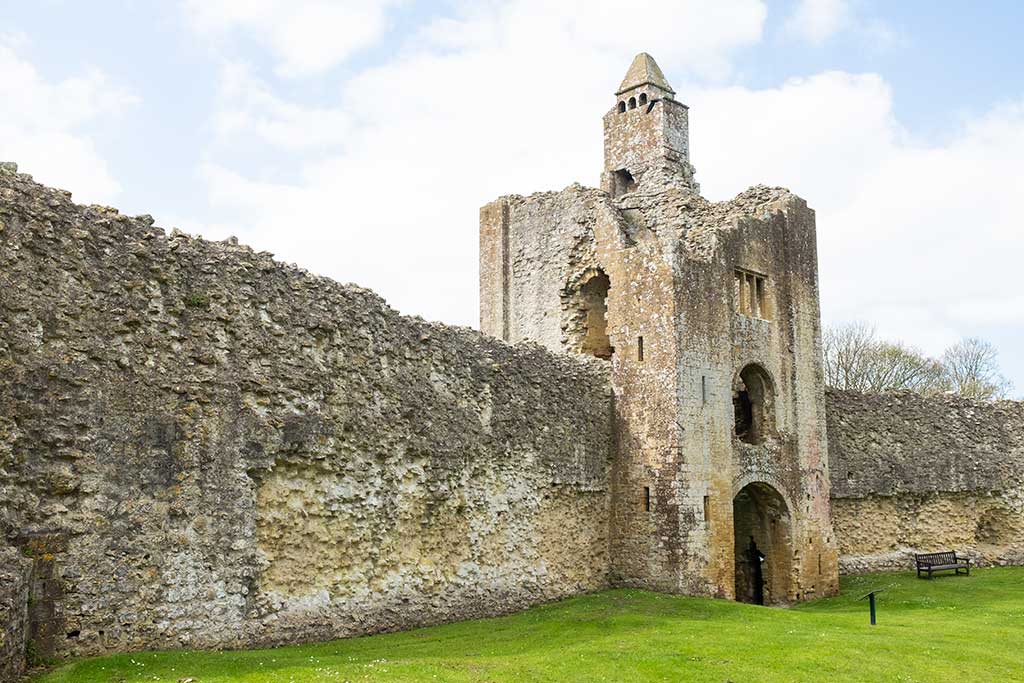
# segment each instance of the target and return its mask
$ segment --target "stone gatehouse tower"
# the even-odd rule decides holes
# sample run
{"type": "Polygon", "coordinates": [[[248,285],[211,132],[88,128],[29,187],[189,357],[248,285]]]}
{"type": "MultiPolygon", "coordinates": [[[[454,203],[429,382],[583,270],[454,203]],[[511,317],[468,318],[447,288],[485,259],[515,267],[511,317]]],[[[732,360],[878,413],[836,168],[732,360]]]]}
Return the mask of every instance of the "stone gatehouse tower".
{"type": "Polygon", "coordinates": [[[728,202],[712,203],[700,196],[689,157],[688,113],[652,57],[642,53],[634,59],[604,120],[604,165],[601,190],[574,185],[562,191],[502,197],[481,209],[480,238],[481,330],[509,342],[532,341],[561,352],[591,354],[607,361],[614,400],[615,451],[611,523],[611,571],[613,583],[773,604],[824,596],[838,590],[837,547],[831,526],[814,212],[788,189],[754,186],[728,202]]]}

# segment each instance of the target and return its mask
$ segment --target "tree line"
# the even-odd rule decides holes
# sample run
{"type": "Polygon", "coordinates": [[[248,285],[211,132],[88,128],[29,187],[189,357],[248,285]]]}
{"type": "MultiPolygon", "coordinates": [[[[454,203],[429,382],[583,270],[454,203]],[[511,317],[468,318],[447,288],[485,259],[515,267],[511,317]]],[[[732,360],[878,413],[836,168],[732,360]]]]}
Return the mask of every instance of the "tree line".
{"type": "Polygon", "coordinates": [[[978,338],[966,338],[949,347],[937,358],[930,357],[914,347],[878,338],[875,327],[861,322],[825,328],[822,338],[826,384],[836,388],[878,393],[899,390],[909,390],[927,395],[952,394],[983,400],[994,400],[1008,397],[1012,385],[1000,372],[997,349],[990,343],[978,338]]]}

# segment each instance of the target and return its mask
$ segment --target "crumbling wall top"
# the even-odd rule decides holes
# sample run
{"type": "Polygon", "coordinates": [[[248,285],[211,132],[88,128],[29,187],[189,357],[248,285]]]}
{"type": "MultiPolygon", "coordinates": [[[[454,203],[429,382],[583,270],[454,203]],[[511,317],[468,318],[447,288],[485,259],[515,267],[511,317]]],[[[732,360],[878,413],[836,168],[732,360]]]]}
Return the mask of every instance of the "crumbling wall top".
{"type": "Polygon", "coordinates": [[[929,397],[910,392],[874,394],[828,389],[826,393],[829,453],[833,496],[839,498],[935,492],[998,491],[1021,485],[1024,460],[1024,401],[984,402],[946,395],[929,397]]]}

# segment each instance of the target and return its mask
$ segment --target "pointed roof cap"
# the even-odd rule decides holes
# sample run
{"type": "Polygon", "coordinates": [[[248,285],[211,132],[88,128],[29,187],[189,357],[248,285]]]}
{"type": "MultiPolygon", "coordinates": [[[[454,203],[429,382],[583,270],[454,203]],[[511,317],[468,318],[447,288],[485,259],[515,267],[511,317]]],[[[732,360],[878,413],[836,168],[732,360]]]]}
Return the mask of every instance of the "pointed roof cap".
{"type": "Polygon", "coordinates": [[[662,89],[670,93],[675,94],[654,58],[646,52],[642,52],[635,57],[628,70],[616,94],[621,94],[626,91],[644,85],[649,84],[662,89]]]}

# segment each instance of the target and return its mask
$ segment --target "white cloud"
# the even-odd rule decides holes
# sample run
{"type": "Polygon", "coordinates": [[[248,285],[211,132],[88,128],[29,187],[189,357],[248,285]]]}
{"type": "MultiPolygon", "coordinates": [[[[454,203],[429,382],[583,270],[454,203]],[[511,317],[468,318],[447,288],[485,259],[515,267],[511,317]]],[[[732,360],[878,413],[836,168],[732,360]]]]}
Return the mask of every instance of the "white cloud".
{"type": "Polygon", "coordinates": [[[685,0],[673,2],[654,0],[635,0],[627,5],[618,0],[567,0],[555,3],[544,0],[518,0],[466,3],[458,17],[435,21],[423,30],[423,36],[448,49],[504,53],[521,50],[530,57],[524,68],[537,64],[547,65],[545,77],[570,82],[590,78],[595,66],[614,65],[614,71],[624,70],[620,63],[642,50],[654,54],[663,66],[707,76],[721,77],[729,73],[731,56],[736,49],[754,44],[761,39],[767,8],[761,0],[685,0]],[[590,63],[590,69],[578,70],[585,63],[581,57],[602,58],[598,64],[590,63]]]}
{"type": "Polygon", "coordinates": [[[244,70],[226,72],[220,139],[202,168],[215,209],[249,229],[240,238],[320,273],[373,288],[399,309],[458,324],[476,323],[477,207],[501,194],[562,188],[574,181],[595,185],[601,168],[601,116],[614,102],[612,94],[635,51],[652,51],[690,109],[693,159],[706,196],[720,200],[758,182],[790,186],[817,209],[823,307],[826,320],[862,319],[877,322],[881,333],[917,344],[935,354],[953,340],[997,323],[1024,333],[1016,271],[1020,257],[1017,197],[1024,196],[1018,159],[1024,158],[1024,107],[996,108],[942,145],[920,145],[896,120],[889,86],[880,75],[827,72],[764,89],[686,84],[696,78],[711,84],[728,72],[733,52],[760,40],[765,8],[757,2],[679,4],[617,15],[613,3],[588,3],[588,13],[522,0],[506,4],[471,4],[459,15],[432,22],[391,59],[346,81],[335,107],[312,107],[291,102],[244,70]],[[267,174],[246,161],[256,147],[267,157],[306,149],[300,162],[267,174]]]}
{"type": "Polygon", "coordinates": [[[805,197],[817,212],[823,313],[831,321],[861,319],[877,323],[882,334],[917,344],[934,354],[956,339],[995,323],[1024,332],[1024,307],[1020,304],[1018,264],[1024,253],[1020,239],[1019,197],[1024,196],[1024,177],[1016,170],[1024,152],[1024,104],[998,107],[968,125],[943,145],[919,145],[895,120],[889,88],[879,76],[827,73],[804,79],[794,79],[773,90],[713,89],[693,92],[691,113],[693,154],[705,195],[722,199],[756,181],[785,185],[805,197]]]}
{"type": "Polygon", "coordinates": [[[396,4],[395,0],[183,0],[183,7],[193,27],[205,34],[218,35],[237,30],[245,32],[265,43],[278,60],[278,74],[290,77],[309,76],[321,73],[343,62],[356,52],[376,42],[387,31],[387,7],[396,4]]]}
{"type": "Polygon", "coordinates": [[[810,77],[790,79],[778,88],[754,90],[743,87],[701,89],[689,92],[688,101],[691,107],[691,146],[703,192],[711,198],[725,199],[744,187],[758,183],[787,184],[816,204],[839,205],[852,189],[872,175],[905,136],[893,116],[890,88],[878,74],[853,75],[841,72],[827,72],[810,77]],[[842,168],[841,179],[821,169],[842,168]]]}
{"type": "Polygon", "coordinates": [[[1020,306],[1017,269],[1024,252],[1020,239],[1019,197],[1024,196],[1024,179],[1016,168],[1024,152],[1024,104],[998,108],[966,126],[956,138],[943,146],[919,147],[908,144],[895,146],[890,156],[881,158],[878,169],[853,189],[848,200],[833,216],[840,234],[822,243],[835,272],[823,275],[831,289],[835,315],[866,317],[876,305],[886,311],[875,319],[895,335],[917,340],[932,351],[993,322],[997,308],[1001,324],[1024,331],[1024,307],[1020,306]],[[906,311],[922,311],[917,322],[906,311]]]}
{"type": "Polygon", "coordinates": [[[744,0],[645,5],[623,13],[619,2],[563,4],[525,0],[511,3],[467,3],[459,15],[431,23],[388,62],[359,74],[344,85],[335,111],[291,104],[242,74],[229,72],[227,94],[217,121],[228,134],[210,151],[203,171],[215,209],[249,228],[239,238],[321,273],[374,288],[401,310],[461,324],[476,324],[477,207],[503,193],[559,188],[577,180],[595,184],[601,167],[600,115],[615,102],[613,94],[636,51],[652,50],[669,73],[696,72],[711,76],[726,71],[732,51],[759,40],[766,10],[760,2],[744,0]],[[248,161],[261,144],[267,157],[304,147],[312,148],[301,164],[274,172],[248,161]],[[323,146],[336,143],[341,148],[325,154],[323,146]]]}
{"type": "Polygon", "coordinates": [[[96,70],[57,82],[47,82],[31,64],[17,55],[15,46],[24,44],[24,38],[9,42],[0,42],[0,159],[16,161],[24,172],[31,173],[44,183],[62,187],[73,187],[80,201],[110,202],[120,190],[92,139],[85,131],[88,125],[103,117],[116,116],[137,102],[136,98],[123,89],[111,83],[103,73],[96,70]]]}
{"type": "Polygon", "coordinates": [[[344,141],[350,130],[350,118],[345,111],[335,108],[321,108],[300,106],[277,97],[268,85],[253,75],[247,66],[239,64],[227,64],[222,69],[219,101],[215,114],[216,129],[222,140],[249,136],[279,147],[296,150],[336,146],[344,141]]]}
{"type": "Polygon", "coordinates": [[[821,44],[847,26],[851,19],[851,13],[848,0],[801,0],[786,22],[786,29],[793,34],[802,39],[813,44],[821,44]]]}

